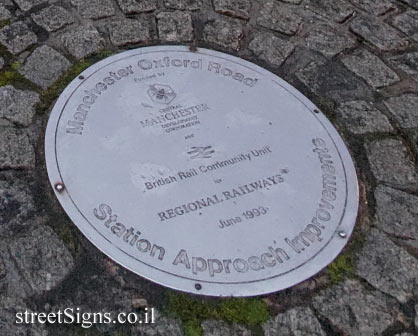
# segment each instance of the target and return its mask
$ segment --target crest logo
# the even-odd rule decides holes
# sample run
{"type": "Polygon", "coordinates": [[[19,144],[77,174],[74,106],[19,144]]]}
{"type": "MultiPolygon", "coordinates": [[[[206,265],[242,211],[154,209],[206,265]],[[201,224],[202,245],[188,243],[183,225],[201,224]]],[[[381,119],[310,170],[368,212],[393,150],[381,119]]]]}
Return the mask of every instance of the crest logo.
{"type": "Polygon", "coordinates": [[[168,85],[154,84],[155,85],[150,85],[150,87],[148,91],[147,92],[152,101],[156,103],[165,104],[170,104],[176,97],[176,95],[172,88],[168,85]]]}
{"type": "Polygon", "coordinates": [[[215,152],[216,151],[212,149],[212,146],[206,146],[202,147],[191,147],[187,154],[189,154],[191,159],[200,158],[211,158],[212,156],[215,152]]]}

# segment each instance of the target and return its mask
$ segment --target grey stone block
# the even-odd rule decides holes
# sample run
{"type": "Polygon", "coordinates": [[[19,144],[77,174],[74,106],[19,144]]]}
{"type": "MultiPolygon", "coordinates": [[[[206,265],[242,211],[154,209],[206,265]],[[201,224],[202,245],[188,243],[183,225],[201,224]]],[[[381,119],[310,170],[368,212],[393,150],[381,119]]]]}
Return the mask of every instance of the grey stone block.
{"type": "Polygon", "coordinates": [[[0,117],[21,126],[29,126],[32,122],[32,120],[35,114],[35,107],[38,102],[39,104],[39,96],[36,92],[30,91],[24,91],[15,89],[13,86],[8,85],[6,86],[0,87],[0,117]]]}
{"type": "Polygon", "coordinates": [[[68,31],[62,34],[61,39],[64,46],[71,55],[78,59],[81,59],[87,56],[97,52],[103,49],[104,43],[104,39],[100,35],[96,28],[91,25],[83,25],[68,31]]]}
{"type": "Polygon", "coordinates": [[[35,165],[35,152],[28,135],[24,130],[18,129],[11,127],[0,127],[0,169],[33,169],[35,165]]]}
{"type": "Polygon", "coordinates": [[[333,57],[337,55],[347,49],[353,48],[357,45],[357,41],[350,33],[345,30],[338,29],[333,26],[326,24],[321,24],[310,28],[305,40],[300,41],[302,45],[306,45],[307,48],[312,49],[321,53],[327,57],[333,57]]]}
{"type": "Polygon", "coordinates": [[[355,8],[348,2],[344,0],[335,1],[333,0],[323,0],[319,1],[315,0],[306,0],[305,3],[305,7],[311,11],[317,14],[326,18],[334,21],[340,23],[344,21],[350,17],[354,12],[355,8]]]}
{"type": "Polygon", "coordinates": [[[158,29],[160,39],[165,42],[189,42],[193,40],[193,28],[191,15],[187,13],[176,11],[178,12],[161,12],[157,15],[158,29]]]}
{"type": "Polygon", "coordinates": [[[390,184],[393,186],[411,190],[418,190],[418,176],[417,171],[407,149],[402,141],[388,138],[389,139],[377,140],[366,143],[366,151],[372,172],[378,182],[382,182],[390,184]]]}
{"type": "Polygon", "coordinates": [[[409,10],[393,18],[393,25],[400,30],[405,33],[408,37],[412,39],[416,42],[418,42],[418,11],[413,10],[409,10]]]}
{"type": "Polygon", "coordinates": [[[318,320],[310,308],[302,307],[297,307],[277,315],[263,325],[264,335],[267,336],[273,336],[277,335],[284,336],[299,335],[322,336],[326,336],[325,332],[322,328],[318,320]]]}
{"type": "Polygon", "coordinates": [[[243,19],[249,19],[249,16],[251,8],[251,2],[248,0],[213,0],[214,10],[219,13],[224,14],[243,19]]]}
{"type": "Polygon", "coordinates": [[[351,0],[352,3],[356,6],[360,8],[373,15],[378,16],[382,15],[395,8],[395,4],[388,0],[381,0],[377,1],[369,0],[351,0]]]}
{"type": "Polygon", "coordinates": [[[137,20],[135,19],[115,19],[107,22],[105,25],[110,37],[110,41],[117,46],[121,46],[129,44],[140,43],[148,42],[151,38],[149,24],[146,20],[142,19],[137,20]]]}
{"type": "Polygon", "coordinates": [[[358,259],[356,265],[356,273],[363,278],[375,288],[383,292],[396,298],[399,302],[404,303],[418,294],[418,261],[404,250],[395,244],[384,234],[376,230],[372,230],[368,236],[365,244],[362,249],[358,254],[358,259]]]}
{"type": "Polygon", "coordinates": [[[396,50],[403,49],[408,46],[408,41],[394,28],[373,16],[360,16],[355,18],[351,24],[350,29],[371,44],[382,51],[391,51],[396,50]]]}
{"type": "Polygon", "coordinates": [[[391,98],[384,102],[395,119],[401,127],[406,129],[418,127],[418,94],[405,94],[400,96],[391,98]]]}
{"type": "Polygon", "coordinates": [[[15,264],[20,273],[29,285],[33,294],[40,294],[55,287],[70,273],[74,266],[74,260],[62,241],[58,237],[48,226],[43,225],[39,225],[18,238],[11,241],[9,247],[10,257],[13,258],[15,264]]]}
{"type": "Polygon", "coordinates": [[[37,37],[28,27],[25,23],[21,22],[16,22],[11,24],[0,29],[0,43],[6,47],[14,55],[18,54],[33,44],[37,43],[37,37]]]}
{"type": "Polygon", "coordinates": [[[115,14],[115,9],[112,0],[91,0],[87,1],[83,0],[71,0],[71,3],[77,10],[83,18],[92,19],[98,19],[107,17],[111,16],[115,14]]]}
{"type": "Polygon", "coordinates": [[[411,76],[412,79],[418,82],[418,52],[413,52],[409,53],[405,53],[401,55],[395,56],[390,58],[390,61],[398,68],[406,73],[411,76]]]}
{"type": "Polygon", "coordinates": [[[376,189],[375,193],[376,205],[376,211],[378,219],[377,226],[384,231],[396,237],[402,238],[405,243],[413,247],[418,249],[418,227],[416,223],[418,216],[418,197],[380,184],[376,189]]]}
{"type": "Polygon", "coordinates": [[[294,44],[287,40],[278,37],[273,34],[269,33],[258,33],[251,41],[249,45],[249,49],[255,53],[259,58],[274,66],[280,66],[287,58],[291,54],[295,47],[294,44]]]}
{"type": "Polygon", "coordinates": [[[31,16],[35,23],[42,27],[49,32],[52,32],[60,29],[61,28],[74,22],[74,20],[72,16],[67,10],[62,7],[53,5],[45,8],[38,12],[31,15],[31,16]]]}
{"type": "Polygon", "coordinates": [[[302,17],[296,12],[293,6],[277,3],[279,2],[268,1],[263,5],[257,18],[257,25],[276,31],[280,32],[287,35],[294,35],[298,31],[300,26],[302,23],[302,17]]]}
{"type": "Polygon", "coordinates": [[[123,12],[123,13],[128,14],[142,13],[149,12],[153,11],[157,9],[157,0],[117,0],[119,6],[123,12]]]}
{"type": "Polygon", "coordinates": [[[44,45],[34,50],[34,51],[27,59],[23,66],[18,70],[22,75],[31,81],[45,89],[54,83],[72,64],[63,56],[55,50],[45,45],[44,45]]]}
{"type": "Polygon", "coordinates": [[[393,128],[385,115],[366,101],[356,100],[342,103],[339,105],[336,111],[336,115],[341,124],[345,126],[352,134],[362,134],[378,132],[392,132],[393,128]]]}
{"type": "Polygon", "coordinates": [[[19,7],[22,11],[28,11],[36,6],[47,3],[49,1],[47,0],[14,0],[19,7]]]}
{"type": "Polygon", "coordinates": [[[374,88],[379,88],[391,85],[401,80],[400,79],[397,74],[393,71],[387,66],[378,57],[364,49],[360,49],[353,52],[353,53],[343,58],[342,61],[346,66],[350,70],[358,76],[362,78],[370,85],[374,88]]]}
{"type": "Polygon", "coordinates": [[[396,321],[396,317],[399,312],[399,307],[395,300],[387,297],[383,294],[379,292],[366,290],[358,281],[352,280],[346,280],[342,283],[322,291],[318,295],[313,298],[313,306],[321,315],[328,319],[335,328],[345,334],[350,335],[373,336],[380,335],[391,325],[396,321]]]}
{"type": "Polygon", "coordinates": [[[222,19],[220,20],[212,21],[207,24],[204,29],[204,36],[205,40],[211,43],[218,45],[227,49],[240,50],[240,42],[243,37],[243,27],[242,22],[238,20],[228,19],[222,19]]]}

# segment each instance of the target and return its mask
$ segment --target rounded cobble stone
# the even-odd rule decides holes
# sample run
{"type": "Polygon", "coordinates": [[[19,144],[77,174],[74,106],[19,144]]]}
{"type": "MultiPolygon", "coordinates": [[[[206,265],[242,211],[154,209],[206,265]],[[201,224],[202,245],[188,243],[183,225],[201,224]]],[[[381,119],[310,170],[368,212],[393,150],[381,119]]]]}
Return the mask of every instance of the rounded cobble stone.
{"type": "Polygon", "coordinates": [[[23,22],[15,22],[1,29],[0,30],[0,43],[6,47],[10,52],[15,55],[18,54],[37,42],[37,36],[33,32],[29,30],[28,26],[23,22]]]}
{"type": "Polygon", "coordinates": [[[67,10],[62,7],[53,5],[43,9],[40,11],[31,15],[34,22],[49,32],[52,32],[60,29],[61,28],[74,22],[74,20],[72,16],[67,10]]]}
{"type": "Polygon", "coordinates": [[[399,188],[407,189],[418,190],[418,174],[415,166],[404,143],[402,141],[394,139],[383,139],[366,143],[366,149],[372,172],[377,180],[377,181],[387,183],[399,188]]]}
{"type": "Polygon", "coordinates": [[[30,140],[29,136],[25,130],[17,129],[13,127],[0,127],[0,169],[33,169],[35,165],[35,152],[30,140]]]}
{"type": "Polygon", "coordinates": [[[385,235],[376,230],[373,230],[368,236],[364,246],[358,254],[358,259],[356,265],[356,273],[367,281],[375,288],[396,298],[399,302],[404,303],[418,294],[418,260],[414,258],[401,248],[396,245],[385,235]]]}
{"type": "Polygon", "coordinates": [[[377,291],[372,291],[366,290],[357,280],[346,280],[342,283],[322,291],[318,295],[313,298],[313,306],[321,315],[330,321],[333,327],[343,333],[350,335],[354,335],[371,336],[380,335],[391,325],[395,322],[399,312],[399,306],[394,299],[389,298],[377,291]]]}
{"type": "Polygon", "coordinates": [[[24,77],[45,89],[57,81],[60,76],[72,65],[65,57],[49,46],[43,45],[34,50],[32,54],[26,59],[26,61],[19,71],[24,77]]]}
{"type": "Polygon", "coordinates": [[[32,122],[32,120],[35,114],[35,107],[39,102],[39,94],[35,92],[31,91],[16,90],[13,86],[8,85],[0,87],[0,117],[21,126],[29,126],[32,122]]]}

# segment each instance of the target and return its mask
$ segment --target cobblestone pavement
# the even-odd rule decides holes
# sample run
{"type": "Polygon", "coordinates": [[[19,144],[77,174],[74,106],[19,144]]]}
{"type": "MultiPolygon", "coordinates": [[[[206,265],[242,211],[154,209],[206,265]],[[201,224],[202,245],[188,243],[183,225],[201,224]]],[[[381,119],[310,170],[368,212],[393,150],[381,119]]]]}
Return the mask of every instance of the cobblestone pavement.
{"type": "Polygon", "coordinates": [[[418,335],[418,0],[256,0],[0,0],[0,319],[0,335],[180,335],[346,335],[418,335]],[[320,107],[342,134],[355,159],[360,181],[361,207],[354,235],[341,256],[328,268],[313,278],[293,288],[264,297],[225,304],[213,299],[194,299],[150,283],[114,264],[89,243],[68,219],[57,203],[48,183],[44,161],[43,138],[46,122],[54,101],[69,80],[90,64],[113,53],[135,47],[168,43],[187,44],[220,50],[252,61],[274,72],[296,87],[320,107]],[[33,325],[15,324],[15,313],[20,311],[49,312],[65,307],[79,307],[84,311],[131,312],[147,305],[158,310],[157,324],[140,326],[100,325],[87,329],[74,325],[33,325]],[[182,309],[191,314],[189,320],[182,309]]]}

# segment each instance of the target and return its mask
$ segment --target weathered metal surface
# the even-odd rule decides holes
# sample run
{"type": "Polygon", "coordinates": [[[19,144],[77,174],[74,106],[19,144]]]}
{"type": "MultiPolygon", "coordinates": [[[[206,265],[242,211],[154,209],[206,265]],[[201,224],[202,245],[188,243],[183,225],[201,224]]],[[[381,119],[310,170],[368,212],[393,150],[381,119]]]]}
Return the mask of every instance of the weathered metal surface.
{"type": "Polygon", "coordinates": [[[46,161],[52,187],[62,183],[62,188],[54,188],[56,195],[68,215],[88,239],[104,253],[133,272],[163,285],[192,293],[219,296],[248,296],[268,293],[292,286],[312,276],[331,262],[343,248],[353,229],[358,209],[357,179],[351,158],[341,138],[325,116],[301,93],[273,74],[247,61],[222,53],[204,49],[192,52],[185,47],[162,46],[136,49],[110,57],[87,69],[65,89],[52,111],[46,133],[46,161]]]}

